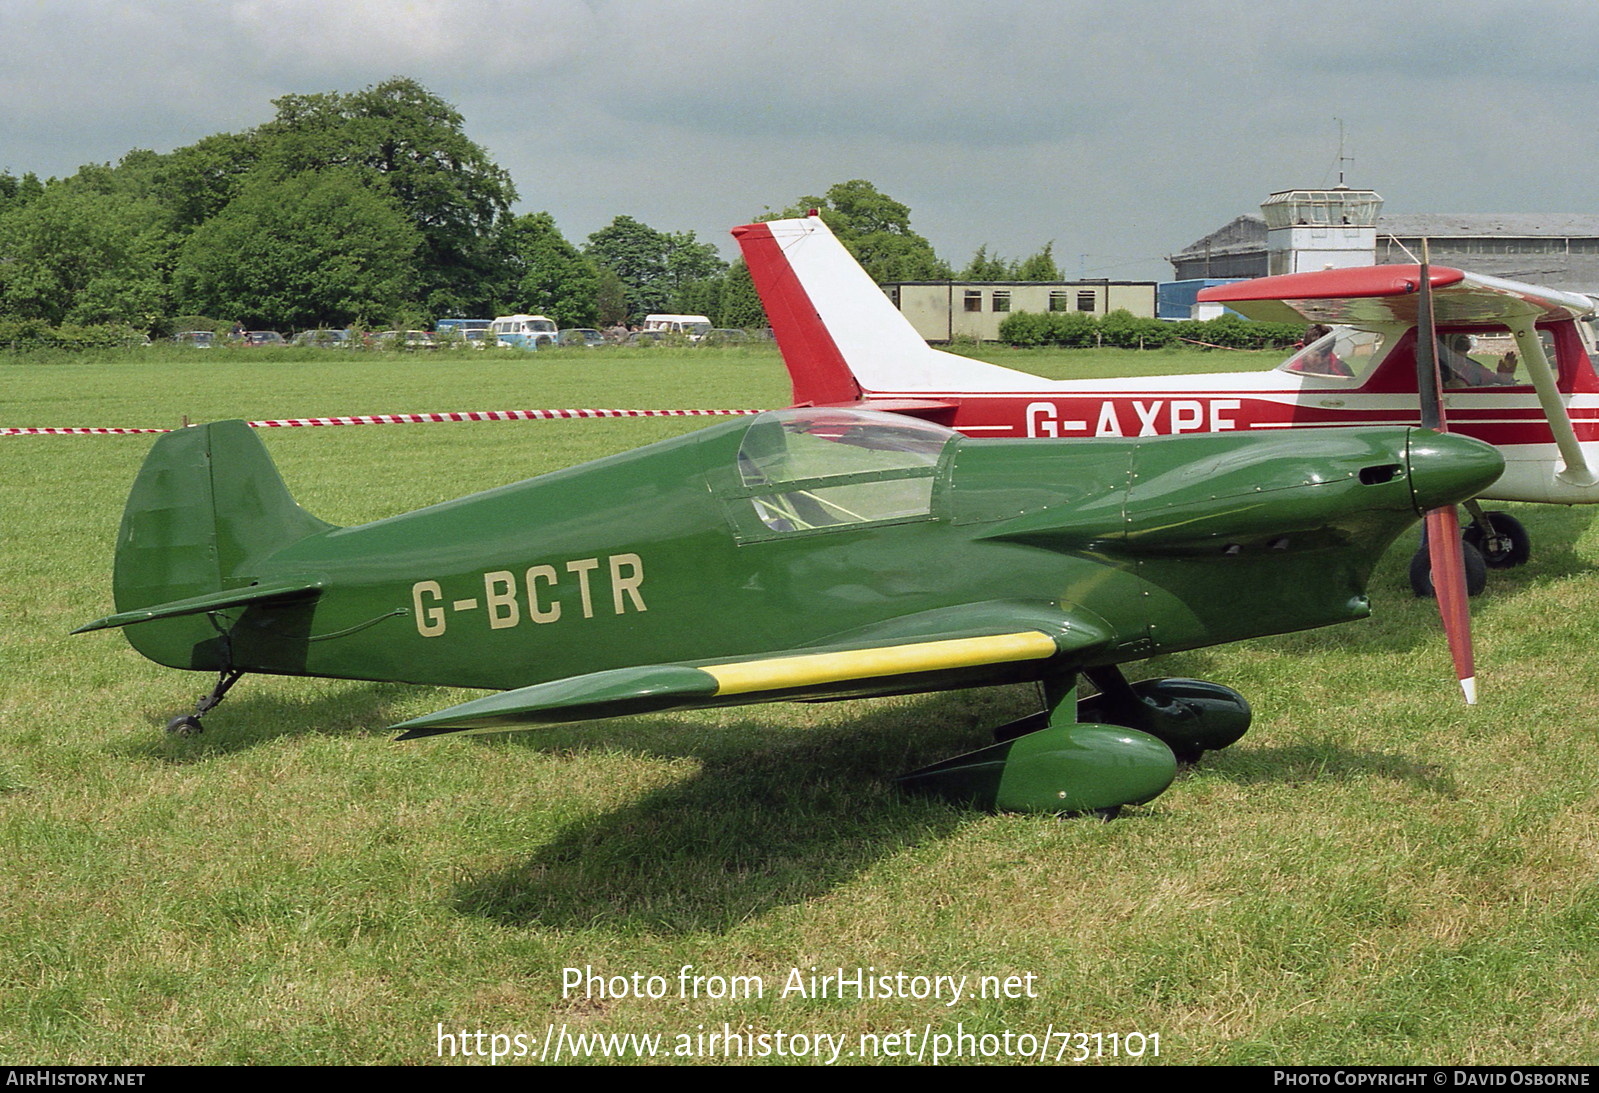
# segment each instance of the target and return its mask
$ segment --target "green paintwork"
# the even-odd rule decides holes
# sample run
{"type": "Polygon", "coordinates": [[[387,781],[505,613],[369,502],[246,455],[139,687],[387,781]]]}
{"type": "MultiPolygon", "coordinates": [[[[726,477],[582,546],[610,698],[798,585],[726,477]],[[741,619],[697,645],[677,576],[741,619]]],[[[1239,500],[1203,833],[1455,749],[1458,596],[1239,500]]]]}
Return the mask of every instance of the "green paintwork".
{"type": "Polygon", "coordinates": [[[1149,734],[1121,726],[1076,723],[1055,725],[901,776],[898,784],[913,791],[934,793],[953,802],[993,810],[1031,812],[1087,812],[1147,802],[1166,790],[1176,775],[1176,756],[1162,741],[1149,734]]]}
{"type": "MultiPolygon", "coordinates": [[[[924,691],[1037,680],[1064,696],[1080,672],[1172,651],[1357,619],[1368,613],[1365,585],[1377,557],[1425,508],[1454,503],[1487,487],[1503,467],[1497,450],[1472,440],[1401,427],[1069,441],[973,440],[923,421],[861,411],[810,409],[761,415],[371,524],[337,529],[302,511],[289,495],[258,438],[239,421],[175,431],[156,442],[133,488],[117,544],[114,614],[83,629],[121,625],[139,652],[169,667],[459,685],[506,692],[406,723],[415,733],[504,729],[677,708],[924,691]],[[735,667],[745,675],[735,694],[717,681],[735,667]]],[[[1221,697],[1197,738],[1173,737],[1179,750],[1235,739],[1236,714],[1221,697]]],[[[1191,692],[1143,699],[1154,706],[1207,696],[1191,692]]],[[[994,797],[1037,802],[1037,787],[994,797]]]]}

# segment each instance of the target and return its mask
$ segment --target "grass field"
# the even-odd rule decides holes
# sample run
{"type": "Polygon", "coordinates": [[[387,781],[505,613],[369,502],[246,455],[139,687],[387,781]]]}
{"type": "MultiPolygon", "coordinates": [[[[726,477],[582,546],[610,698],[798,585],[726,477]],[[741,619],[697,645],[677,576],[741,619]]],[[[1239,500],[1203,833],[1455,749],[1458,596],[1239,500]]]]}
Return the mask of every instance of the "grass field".
{"type": "MultiPolygon", "coordinates": [[[[66,635],[110,609],[110,552],[124,498],[150,436],[24,436],[0,438],[0,656],[0,1064],[426,1063],[541,1051],[549,1034],[661,1036],[658,1061],[741,1061],[722,1033],[762,1061],[837,1061],[896,1062],[922,1045],[999,1063],[1018,1053],[1125,1063],[1593,1063],[1599,1055],[1599,641],[1599,534],[1587,509],[1517,507],[1536,542],[1531,565],[1496,575],[1474,608],[1483,702],[1461,705],[1432,604],[1412,598],[1405,577],[1413,536],[1384,559],[1373,587],[1375,617],[1362,623],[1163,658],[1133,674],[1196,675],[1239,688],[1257,710],[1251,734],[1190,770],[1162,797],[1112,823],[975,814],[896,794],[892,774],[986,741],[986,728],[1033,708],[1029,689],[664,715],[504,736],[393,743],[386,726],[471,696],[430,687],[249,677],[193,738],[167,737],[160,727],[207,689],[211,679],[146,663],[117,634],[66,635]],[[785,996],[791,974],[967,976],[961,999],[785,996]],[[563,988],[568,968],[627,979],[625,997],[563,988]],[[757,983],[762,997],[706,997],[757,983]]],[[[787,402],[787,382],[772,350],[558,353],[511,360],[147,351],[118,356],[0,361],[0,425],[156,427],[190,420],[539,407],[767,407],[787,402]]],[[[264,437],[292,491],[311,512],[337,523],[359,523],[699,427],[691,418],[345,427],[272,431],[264,437]]],[[[996,355],[1003,364],[1062,377],[1267,366],[1270,355],[1157,353],[996,355]]],[[[641,1062],[639,1041],[608,1047],[641,1062]]]]}

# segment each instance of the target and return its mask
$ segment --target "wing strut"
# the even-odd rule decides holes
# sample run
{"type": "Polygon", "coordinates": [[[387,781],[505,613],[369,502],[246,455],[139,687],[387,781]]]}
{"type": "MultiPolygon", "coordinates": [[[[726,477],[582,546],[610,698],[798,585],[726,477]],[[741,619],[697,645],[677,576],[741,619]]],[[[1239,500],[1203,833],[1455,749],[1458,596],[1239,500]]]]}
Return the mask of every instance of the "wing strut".
{"type": "Polygon", "coordinates": [[[1568,411],[1561,399],[1553,369],[1543,349],[1542,341],[1536,330],[1535,316],[1518,316],[1509,323],[1523,361],[1526,365],[1565,467],[1556,473],[1558,478],[1577,486],[1595,485],[1595,476],[1588,463],[1576,436],[1568,411]]]}

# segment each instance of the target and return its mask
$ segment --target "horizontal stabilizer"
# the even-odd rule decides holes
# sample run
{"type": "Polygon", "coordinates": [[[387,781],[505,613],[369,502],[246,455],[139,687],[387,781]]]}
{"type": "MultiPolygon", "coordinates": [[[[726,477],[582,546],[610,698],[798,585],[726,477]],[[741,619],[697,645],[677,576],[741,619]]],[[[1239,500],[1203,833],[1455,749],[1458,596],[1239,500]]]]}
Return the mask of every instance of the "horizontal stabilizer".
{"type": "Polygon", "coordinates": [[[323,582],[315,580],[306,582],[257,585],[186,598],[114,614],[97,620],[76,629],[71,633],[78,634],[103,629],[126,626],[151,620],[203,614],[271,601],[285,601],[309,598],[320,594],[323,582]]]}

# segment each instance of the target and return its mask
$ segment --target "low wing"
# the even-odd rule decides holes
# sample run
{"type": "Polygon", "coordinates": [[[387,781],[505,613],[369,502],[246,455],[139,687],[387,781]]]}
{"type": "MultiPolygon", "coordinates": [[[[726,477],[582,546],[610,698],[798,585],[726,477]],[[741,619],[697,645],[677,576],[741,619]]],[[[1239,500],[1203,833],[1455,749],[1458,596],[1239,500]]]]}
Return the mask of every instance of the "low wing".
{"type": "Polygon", "coordinates": [[[1037,677],[1041,662],[1064,656],[1081,657],[1110,640],[1109,629],[1098,619],[1053,608],[1003,611],[955,609],[908,617],[866,635],[851,635],[829,645],[769,653],[751,658],[629,667],[551,681],[471,701],[397,725],[406,740],[452,732],[492,732],[684,708],[703,708],[773,701],[923,692],[1037,677]],[[994,626],[996,615],[1011,614],[1010,627],[994,626]]]}
{"type": "MultiPolygon", "coordinates": [[[[1335,324],[1416,323],[1421,267],[1414,265],[1381,265],[1309,272],[1254,279],[1206,288],[1197,295],[1200,302],[1220,302],[1248,317],[1262,321],[1311,322],[1335,324]]],[[[1593,301],[1583,296],[1439,266],[1429,267],[1436,322],[1441,325],[1523,320],[1537,322],[1583,316],[1594,310],[1593,301]]]]}

